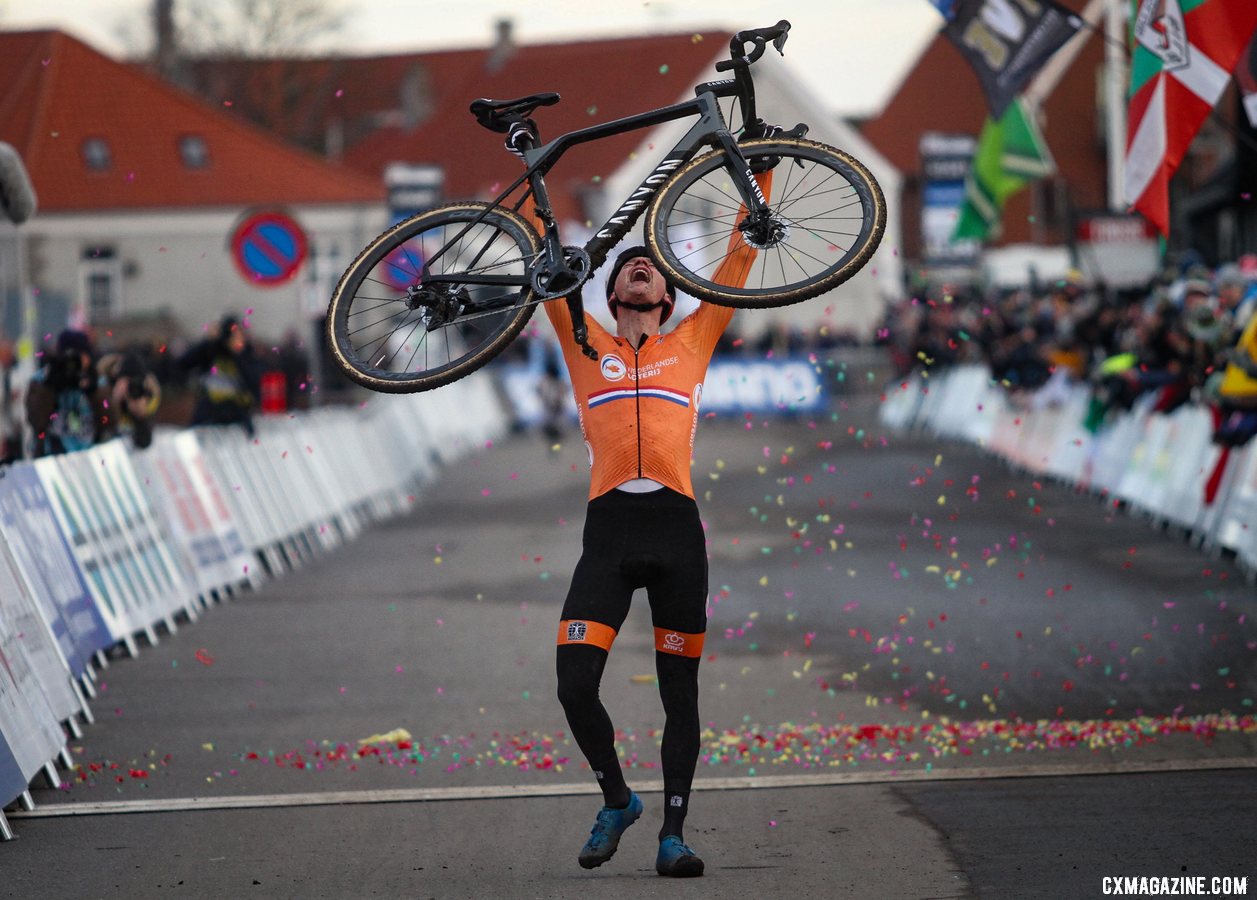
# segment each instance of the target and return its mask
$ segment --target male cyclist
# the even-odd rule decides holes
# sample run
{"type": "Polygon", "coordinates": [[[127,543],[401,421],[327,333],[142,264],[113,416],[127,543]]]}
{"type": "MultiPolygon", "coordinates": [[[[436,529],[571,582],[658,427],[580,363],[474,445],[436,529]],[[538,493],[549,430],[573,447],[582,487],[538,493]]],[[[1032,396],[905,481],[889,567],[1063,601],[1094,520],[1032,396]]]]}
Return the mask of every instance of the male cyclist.
{"type": "MultiPolygon", "coordinates": [[[[610,649],[626,617],[634,589],[646,588],[654,627],[658,684],[666,719],[661,750],[664,783],[664,817],[655,869],[663,876],[702,876],[704,863],[684,842],[683,826],[700,745],[697,678],[706,625],[707,563],[704,534],[691,483],[690,462],[703,379],[715,345],[732,318],[733,309],[704,303],[666,335],[659,331],[674,310],[675,292],[641,246],[627,249],[614,261],[607,284],[607,300],[617,328],[612,335],[586,314],[589,344],[597,353],[596,361],[585,357],[574,339],[570,311],[562,298],[544,305],[559,337],[570,375],[592,471],[582,555],[575,569],[559,623],[556,663],[559,697],[573,735],[598,780],[605,803],[577,860],[583,868],[595,868],[612,857],[625,830],[643,813],[642,800],[626,785],[614,747],[614,728],[599,696],[599,684],[610,649]]],[[[743,284],[756,252],[735,231],[715,280],[728,285],[743,284]]],[[[757,176],[766,195],[770,175],[757,176]]]]}

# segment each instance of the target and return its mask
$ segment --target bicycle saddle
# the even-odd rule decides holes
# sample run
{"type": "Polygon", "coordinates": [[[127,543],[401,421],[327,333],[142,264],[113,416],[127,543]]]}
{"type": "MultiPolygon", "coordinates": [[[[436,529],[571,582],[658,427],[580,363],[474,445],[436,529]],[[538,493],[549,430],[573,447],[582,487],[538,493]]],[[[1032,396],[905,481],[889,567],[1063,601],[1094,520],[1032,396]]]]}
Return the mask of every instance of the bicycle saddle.
{"type": "Polygon", "coordinates": [[[538,107],[555,105],[560,99],[560,94],[552,92],[543,92],[511,100],[499,101],[481,98],[473,101],[470,106],[470,110],[480,124],[494,132],[507,133],[512,123],[527,118],[538,107]]]}

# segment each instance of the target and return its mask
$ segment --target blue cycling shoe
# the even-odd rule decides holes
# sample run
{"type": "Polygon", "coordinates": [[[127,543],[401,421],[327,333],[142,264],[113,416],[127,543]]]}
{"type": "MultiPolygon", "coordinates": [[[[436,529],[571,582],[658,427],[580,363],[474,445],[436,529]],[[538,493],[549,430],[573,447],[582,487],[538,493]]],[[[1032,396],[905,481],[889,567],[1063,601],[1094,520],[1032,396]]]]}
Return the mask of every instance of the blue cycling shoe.
{"type": "Polygon", "coordinates": [[[656,870],[660,875],[672,877],[696,877],[704,874],[704,862],[676,835],[668,835],[661,840],[656,863],[656,870]]]}
{"type": "Polygon", "coordinates": [[[588,869],[596,868],[611,858],[617,850],[621,835],[641,816],[643,809],[643,803],[636,794],[631,792],[627,808],[619,809],[604,806],[599,812],[589,838],[579,854],[578,861],[581,867],[588,869]]]}

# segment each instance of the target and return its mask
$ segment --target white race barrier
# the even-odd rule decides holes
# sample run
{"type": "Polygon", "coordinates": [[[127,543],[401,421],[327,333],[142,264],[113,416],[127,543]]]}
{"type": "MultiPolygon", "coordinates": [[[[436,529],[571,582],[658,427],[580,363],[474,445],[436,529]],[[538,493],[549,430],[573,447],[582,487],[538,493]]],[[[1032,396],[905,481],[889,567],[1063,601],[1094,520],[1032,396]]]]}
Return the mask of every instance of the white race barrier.
{"type": "MultiPolygon", "coordinates": [[[[488,373],[480,373],[428,394],[374,398],[357,408],[332,408],[258,419],[253,437],[237,426],[159,432],[147,450],[131,451],[122,441],[0,469],[0,656],[7,665],[0,665],[0,808],[17,798],[30,805],[28,785],[40,770],[56,782],[55,756],[67,763],[65,731],[77,734],[77,717],[92,721],[82,690],[91,690],[94,663],[107,664],[103,651],[119,644],[134,655],[139,635],[155,644],[159,625],[174,633],[178,615],[194,621],[201,606],[291,569],[356,537],[368,523],[412,509],[418,491],[439,469],[507,432],[510,418],[488,373]]],[[[0,812],[0,838],[12,836],[0,812]]]]}
{"type": "Polygon", "coordinates": [[[19,463],[0,470],[0,538],[14,558],[21,577],[36,600],[75,676],[80,677],[86,674],[93,655],[113,644],[115,640],[94,601],[83,574],[76,562],[66,538],[58,526],[52,502],[31,463],[19,463]]]}
{"type": "Polygon", "coordinates": [[[1091,397],[1085,385],[1057,385],[1016,405],[991,379],[984,365],[968,365],[907,379],[907,388],[898,383],[889,388],[881,410],[881,423],[897,430],[924,429],[940,437],[963,439],[977,443],[1021,469],[1042,474],[1124,501],[1128,510],[1192,533],[1203,545],[1232,551],[1251,574],[1257,572],[1257,448],[1251,445],[1233,453],[1213,504],[1205,504],[1205,488],[1222,452],[1212,441],[1213,421],[1209,409],[1188,403],[1168,415],[1153,412],[1154,395],[1143,395],[1132,410],[1111,417],[1094,436],[1082,427],[1091,397]]]}
{"type": "Polygon", "coordinates": [[[1219,546],[1232,550],[1251,567],[1257,567],[1257,487],[1257,447],[1251,442],[1241,451],[1234,454],[1230,462],[1232,476],[1226,496],[1221,498],[1214,542],[1219,546]]]}

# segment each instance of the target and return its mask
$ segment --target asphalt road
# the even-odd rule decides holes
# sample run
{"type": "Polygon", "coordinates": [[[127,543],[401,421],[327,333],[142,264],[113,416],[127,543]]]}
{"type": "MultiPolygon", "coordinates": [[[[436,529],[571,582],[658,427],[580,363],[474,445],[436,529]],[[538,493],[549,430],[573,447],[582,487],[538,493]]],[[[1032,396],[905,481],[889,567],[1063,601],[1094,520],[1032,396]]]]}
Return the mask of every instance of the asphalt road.
{"type": "Polygon", "coordinates": [[[624,896],[1102,897],[1104,876],[1246,876],[1257,892],[1257,783],[1253,776],[1257,682],[1257,597],[1240,572],[1102,501],[1009,470],[973,448],[881,433],[874,395],[858,395],[816,418],[709,420],[700,425],[693,476],[709,534],[713,595],[701,695],[705,734],[686,838],[708,862],[708,876],[690,883],[665,882],[652,872],[660,788],[657,740],[662,721],[654,685],[648,610],[639,601],[618,640],[603,684],[631,784],[646,792],[647,812],[609,864],[587,873],[574,863],[599,802],[553,696],[552,635],[579,543],[587,478],[584,449],[572,434],[554,451],[529,434],[477,452],[428,488],[412,516],[374,528],[352,545],[206,613],[199,622],[103,672],[100,698],[62,789],[35,792],[39,817],[12,817],[19,840],[0,846],[0,895],[18,897],[578,897],[624,896]]]}

